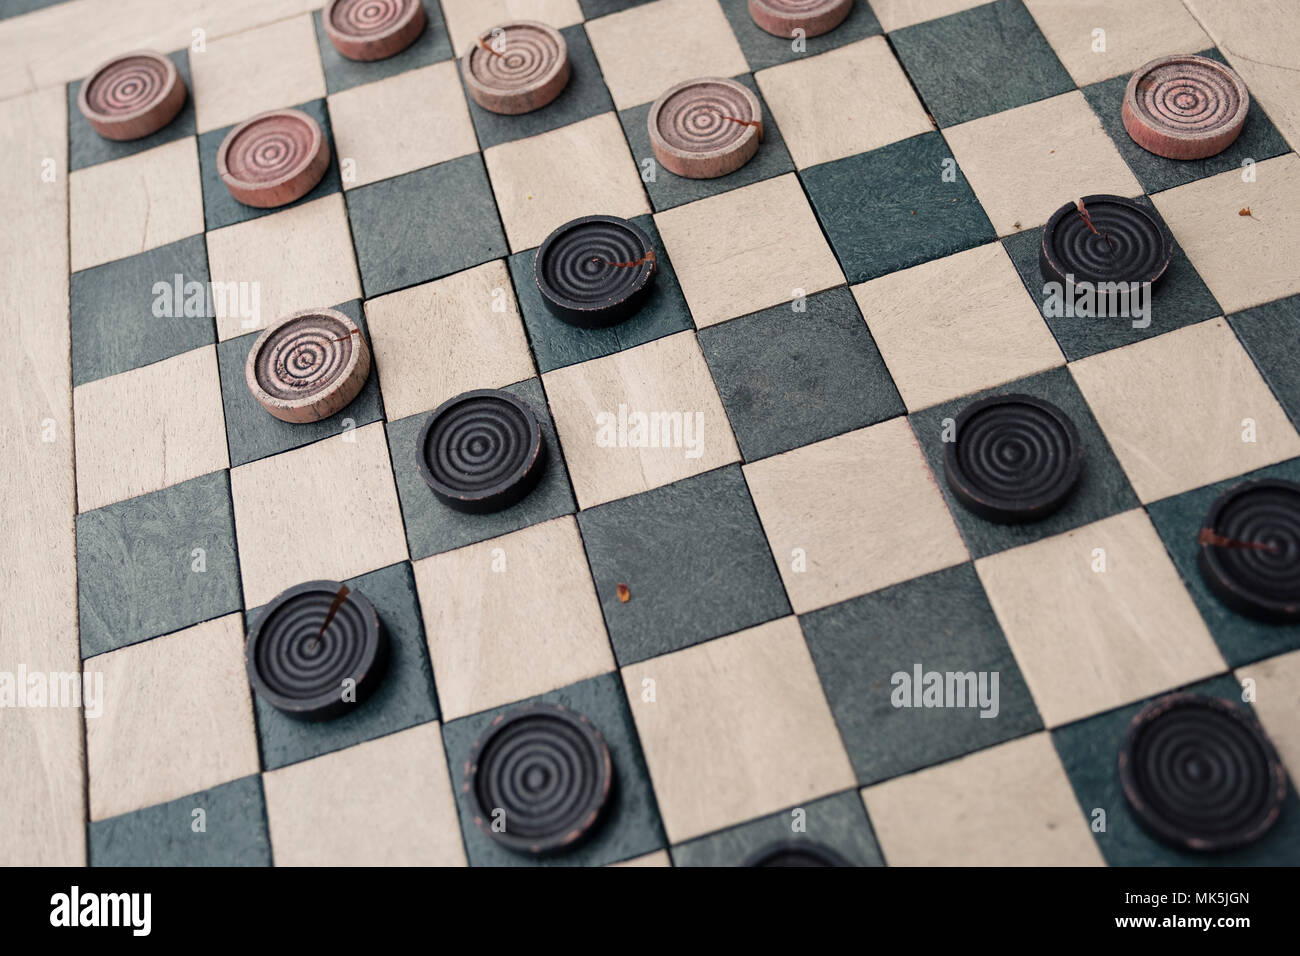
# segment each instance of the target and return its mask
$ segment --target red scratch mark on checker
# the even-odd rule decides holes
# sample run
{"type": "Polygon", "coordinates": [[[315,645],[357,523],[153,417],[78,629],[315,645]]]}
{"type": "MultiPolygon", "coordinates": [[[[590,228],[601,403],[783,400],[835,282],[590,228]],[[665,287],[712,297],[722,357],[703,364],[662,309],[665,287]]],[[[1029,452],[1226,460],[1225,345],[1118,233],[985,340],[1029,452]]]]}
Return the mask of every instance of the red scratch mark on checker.
{"type": "Polygon", "coordinates": [[[480,38],[478,42],[479,47],[493,55],[500,58],[504,58],[504,54],[493,48],[484,38],[480,38]]]}
{"type": "Polygon", "coordinates": [[[592,261],[597,262],[601,262],[609,266],[624,268],[638,267],[643,264],[647,263],[656,264],[655,250],[651,249],[643,257],[629,262],[617,262],[604,259],[600,257],[593,257],[592,261]]]}
{"type": "Polygon", "coordinates": [[[350,593],[349,588],[345,585],[341,585],[333,600],[326,617],[317,636],[313,641],[311,645],[313,647],[320,642],[326,630],[334,618],[339,608],[350,593]]]}
{"type": "Polygon", "coordinates": [[[354,329],[344,335],[329,340],[333,342],[341,342],[353,336],[359,335],[359,329],[354,329]]]}
{"type": "Polygon", "coordinates": [[[1277,546],[1269,543],[1244,541],[1225,537],[1208,528],[1202,528],[1198,537],[1198,544],[1205,546],[1239,549],[1261,550],[1273,552],[1277,551],[1277,546]]]}
{"type": "Polygon", "coordinates": [[[1083,221],[1094,234],[1102,237],[1107,243],[1108,247],[1113,247],[1108,235],[1100,233],[1093,223],[1082,199],[1076,201],[1077,211],[1083,221]]]}
{"type": "Polygon", "coordinates": [[[746,120],[728,115],[715,107],[709,106],[704,107],[724,119],[741,125],[753,127],[757,130],[760,143],[763,141],[763,129],[761,120],[746,120]]]}

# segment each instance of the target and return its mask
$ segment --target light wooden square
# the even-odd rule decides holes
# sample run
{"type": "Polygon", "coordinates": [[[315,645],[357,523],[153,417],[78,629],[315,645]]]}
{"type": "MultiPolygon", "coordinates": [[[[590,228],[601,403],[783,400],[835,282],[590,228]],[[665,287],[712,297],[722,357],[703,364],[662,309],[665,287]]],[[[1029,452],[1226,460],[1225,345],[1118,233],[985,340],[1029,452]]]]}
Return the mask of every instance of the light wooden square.
{"type": "Polygon", "coordinates": [[[919,23],[946,16],[982,5],[990,0],[871,0],[870,6],[884,30],[890,32],[919,23]]]}
{"type": "MultiPolygon", "coordinates": [[[[547,372],[543,379],[579,506],[584,508],[658,487],[739,460],[739,451],[713,380],[693,333],[683,332],[605,357],[547,372]],[[645,447],[640,443],[620,441],[616,432],[621,408],[626,408],[630,437],[633,414],[681,414],[680,446],[645,447]],[[693,432],[686,432],[688,419],[693,432]]],[[[679,436],[670,418],[670,440],[679,436]]]]}
{"type": "Polygon", "coordinates": [[[336,152],[342,165],[350,163],[354,174],[344,178],[343,188],[350,189],[478,151],[478,144],[455,61],[445,61],[331,95],[328,102],[336,152]],[[413,113],[422,117],[419,123],[409,121],[413,113]]]}
{"type": "Polygon", "coordinates": [[[1227,314],[1300,292],[1300,269],[1295,251],[1300,247],[1300,158],[1294,152],[1257,163],[1253,170],[1254,182],[1242,181],[1248,170],[1233,170],[1157,194],[1152,199],[1177,241],[1227,314]],[[1251,215],[1240,215],[1249,208],[1251,215]]]}
{"type": "Polygon", "coordinates": [[[291,585],[314,579],[344,580],[407,559],[407,548],[382,421],[310,445],[231,469],[231,484],[240,564],[246,608],[260,607],[291,585]]]}
{"type": "Polygon", "coordinates": [[[1045,723],[1052,728],[1224,671],[1228,669],[1146,513],[1139,509],[976,561],[976,569],[1045,723]]]}
{"type": "Polygon", "coordinates": [[[603,214],[629,218],[651,212],[638,170],[616,114],[609,112],[538,135],[485,149],[484,158],[512,252],[538,246],[556,227],[584,215],[603,214]]]}
{"type": "Polygon", "coordinates": [[[457,56],[461,57],[472,47],[480,34],[494,27],[518,20],[531,20],[543,22],[558,29],[583,22],[583,13],[577,0],[440,0],[450,38],[457,56]]]}
{"type": "Polygon", "coordinates": [[[362,296],[361,287],[352,244],[351,232],[342,194],[335,194],[278,212],[207,233],[210,275],[214,283],[256,283],[258,315],[252,318],[235,314],[232,308],[215,318],[220,341],[264,327],[284,315],[310,307],[330,307],[362,296]]]}
{"type": "Polygon", "coordinates": [[[611,864],[614,867],[672,867],[671,858],[667,850],[660,850],[639,857],[611,864]]]}
{"type": "Polygon", "coordinates": [[[1077,85],[1083,86],[1131,72],[1152,59],[1171,54],[1196,53],[1211,47],[1213,43],[1181,0],[1037,0],[1024,0],[1026,5],[1050,45],[1077,85]]]}
{"type": "Polygon", "coordinates": [[[756,73],[755,78],[780,129],[796,166],[802,168],[872,150],[933,129],[931,122],[885,38],[877,35],[814,57],[805,57],[756,73]]]}
{"type": "Polygon", "coordinates": [[[1074,91],[951,127],[943,132],[959,165],[1000,237],[1044,224],[1058,208],[1085,195],[1106,194],[1134,197],[1143,194],[1140,186],[1080,91],[1074,91]]]}
{"type": "Polygon", "coordinates": [[[565,516],[507,535],[417,561],[414,568],[442,715],[449,720],[554,690],[616,669],[575,518],[565,516]]]}
{"type": "Polygon", "coordinates": [[[205,346],[150,365],[77,386],[74,392],[78,510],[85,511],[158,490],[229,466],[228,453],[215,347],[205,346]]]}
{"type": "Polygon", "coordinates": [[[1220,317],[1072,363],[1071,370],[1141,501],[1149,502],[1300,455],[1300,438],[1227,323],[1220,317]]]}
{"type": "Polygon", "coordinates": [[[744,466],[745,475],[794,611],[800,614],[966,561],[969,555],[906,419],[897,418],[744,466]]]}
{"type": "Polygon", "coordinates": [[[669,841],[675,843],[854,786],[855,779],[796,617],[788,617],[624,668],[622,675],[669,841]]]}
{"type": "Polygon", "coordinates": [[[150,250],[204,231],[205,225],[196,138],[188,137],[120,159],[74,171],[69,176],[71,270],[76,271],[150,250]]]}
{"type": "Polygon", "coordinates": [[[250,692],[244,664],[244,631],[242,614],[233,614],[88,659],[84,671],[95,679],[102,675],[103,713],[97,717],[86,715],[86,735],[91,820],[99,820],[172,800],[259,772],[258,748],[250,692]]]}
{"type": "Polygon", "coordinates": [[[501,387],[530,378],[536,373],[511,282],[504,261],[493,261],[451,276],[367,301],[364,307],[389,421],[431,409],[466,390],[501,387]]]}
{"type": "Polygon", "coordinates": [[[854,287],[854,295],[903,400],[911,412],[1064,364],[1064,357],[1000,242],[996,242],[884,276],[854,287]]]}
{"type": "Polygon", "coordinates": [[[277,866],[466,866],[454,797],[438,723],[431,722],[355,746],[266,773],[263,777],[272,850],[277,866]]]}
{"type": "Polygon", "coordinates": [[[265,111],[293,106],[326,96],[326,86],[311,14],[304,14],[231,35],[208,40],[205,52],[191,52],[190,60],[197,129],[201,133],[235,124],[265,111]]]}
{"type": "Polygon", "coordinates": [[[1300,777],[1300,649],[1238,668],[1235,675],[1240,681],[1254,680],[1255,698],[1252,703],[1256,714],[1287,769],[1292,781],[1300,777]]]}
{"type": "Polygon", "coordinates": [[[844,277],[795,174],[791,173],[656,214],[655,219],[697,326],[701,328],[845,283],[844,277]]]}
{"type": "Polygon", "coordinates": [[[657,0],[587,22],[586,30],[617,109],[621,110],[654,100],[668,88],[684,80],[700,77],[731,77],[747,72],[750,67],[717,0],[657,0]]]}
{"type": "Polygon", "coordinates": [[[1104,866],[1104,862],[1048,733],[1039,733],[967,755],[963,758],[869,787],[862,792],[867,811],[886,862],[894,866],[1104,866]]]}

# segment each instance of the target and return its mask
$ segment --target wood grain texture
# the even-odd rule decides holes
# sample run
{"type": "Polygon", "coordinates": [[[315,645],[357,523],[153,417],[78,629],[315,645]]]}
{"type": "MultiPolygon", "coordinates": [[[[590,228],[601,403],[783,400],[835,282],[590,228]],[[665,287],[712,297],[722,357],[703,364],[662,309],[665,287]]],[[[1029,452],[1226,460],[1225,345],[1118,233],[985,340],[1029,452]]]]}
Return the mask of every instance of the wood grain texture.
{"type": "MultiPolygon", "coordinates": [[[[0,287],[6,292],[6,321],[0,325],[0,340],[10,368],[0,379],[0,447],[5,448],[6,464],[0,471],[0,492],[10,505],[0,511],[0,565],[5,572],[4,599],[0,601],[0,670],[14,675],[21,665],[31,672],[79,674],[74,523],[75,510],[68,288],[66,98],[61,88],[0,102],[0,151],[11,163],[10,174],[0,177],[0,203],[8,222],[0,237],[0,287]],[[57,180],[43,183],[39,172],[44,160],[51,160],[57,180]],[[52,441],[42,441],[42,429],[52,429],[52,441]]],[[[0,719],[0,750],[13,771],[0,776],[0,800],[6,823],[0,830],[0,865],[82,865],[85,861],[85,812],[82,714],[74,708],[7,708],[0,719]]]]}
{"type": "Polygon", "coordinates": [[[86,670],[103,674],[103,715],[85,720],[90,786],[90,819],[99,820],[147,807],[260,772],[251,696],[245,670],[243,615],[233,614],[87,660],[86,670]]]}
{"type": "Polygon", "coordinates": [[[853,786],[855,779],[796,618],[788,617],[622,669],[622,676],[669,840],[674,843],[853,786]]]}
{"type": "Polygon", "coordinates": [[[641,492],[739,460],[739,451],[707,366],[694,335],[683,332],[599,359],[545,373],[543,378],[579,506],[583,508],[641,492]],[[601,421],[617,423],[622,405],[628,414],[681,413],[681,445],[674,447],[644,447],[629,440],[620,446],[616,435],[601,438],[601,421]],[[698,440],[698,456],[688,457],[687,436],[698,440]],[[692,432],[687,435],[687,418],[692,432]]]}
{"type": "Polygon", "coordinates": [[[385,410],[389,421],[432,409],[460,393],[477,388],[498,388],[528,379],[536,373],[505,262],[497,260],[448,277],[367,301],[366,314],[382,386],[385,410]],[[505,311],[493,311],[498,302],[505,311]]]}
{"type": "Polygon", "coordinates": [[[844,283],[844,277],[795,174],[787,174],[657,214],[654,219],[671,257],[680,284],[697,326],[701,328],[844,283]]]}
{"type": "Polygon", "coordinates": [[[447,23],[447,31],[451,39],[456,56],[461,57],[475,44],[477,37],[483,32],[514,20],[533,20],[545,23],[558,29],[583,22],[584,16],[578,0],[442,0],[441,4],[447,23]]]}
{"type": "Polygon", "coordinates": [[[863,799],[887,864],[895,866],[1096,866],[1105,865],[1048,734],[1038,733],[863,790],[863,799]]]}
{"type": "Polygon", "coordinates": [[[1078,90],[955,126],[943,131],[955,158],[1000,237],[1041,225],[1063,204],[1085,195],[1112,194],[1135,198],[1143,191],[1084,97],[1078,90]]]}
{"type": "Polygon", "coordinates": [[[1227,667],[1144,511],[1134,510],[1043,540],[978,560],[975,567],[1046,725],[1051,728],[1225,671],[1227,667]],[[1105,571],[1094,571],[1095,549],[1104,550],[1105,571]]]}
{"type": "Polygon", "coordinates": [[[871,150],[905,138],[930,131],[933,127],[921,103],[884,37],[877,36],[813,57],[805,57],[755,74],[755,79],[782,132],[797,168],[803,168],[871,150]]]}
{"type": "Polygon", "coordinates": [[[1240,680],[1252,679],[1255,683],[1256,697],[1252,704],[1256,714],[1279,754],[1293,782],[1300,777],[1300,650],[1288,653],[1238,668],[1235,675],[1240,680]]]}
{"type": "Polygon", "coordinates": [[[744,466],[745,475],[794,610],[800,614],[962,562],[969,556],[906,419],[901,417],[744,466]],[[796,548],[806,558],[806,570],[795,570],[796,548]]]}
{"type": "Polygon", "coordinates": [[[438,722],[432,722],[267,773],[263,776],[272,849],[277,866],[466,866],[466,861],[438,722]]]}
{"type": "Polygon", "coordinates": [[[407,551],[383,424],[378,422],[320,442],[232,469],[231,485],[245,606],[252,608],[266,603],[287,587],[313,579],[343,580],[405,560],[407,551]]]}
{"type": "Polygon", "coordinates": [[[1150,502],[1299,455],[1300,438],[1225,320],[1215,319],[1072,363],[1071,370],[1141,501],[1150,502]],[[1254,421],[1255,441],[1243,441],[1246,418],[1254,421]]]}
{"type": "Polygon", "coordinates": [[[576,523],[569,515],[513,533],[418,561],[414,567],[441,710],[447,720],[547,692],[615,669],[615,665],[576,523]]]}
{"type": "Polygon", "coordinates": [[[995,242],[878,278],[854,287],[853,292],[874,340],[909,411],[914,411],[1064,364],[1063,355],[1001,244],[995,242]]]}

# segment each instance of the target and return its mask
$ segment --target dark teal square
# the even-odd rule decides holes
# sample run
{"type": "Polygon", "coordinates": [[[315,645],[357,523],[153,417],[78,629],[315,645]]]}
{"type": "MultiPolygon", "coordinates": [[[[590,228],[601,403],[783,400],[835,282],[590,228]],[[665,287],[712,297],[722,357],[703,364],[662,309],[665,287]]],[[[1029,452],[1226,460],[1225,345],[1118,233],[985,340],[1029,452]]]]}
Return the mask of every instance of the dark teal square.
{"type": "Polygon", "coordinates": [[[678,176],[663,168],[655,158],[650,142],[648,127],[648,117],[652,104],[648,103],[624,110],[618,114],[633,156],[642,175],[643,184],[657,212],[791,172],[794,166],[780,130],[767,106],[751,73],[731,78],[750,89],[758,99],[761,111],[764,137],[754,157],[739,169],[727,175],[710,179],[692,179],[678,176]],[[647,181],[647,170],[652,171],[654,179],[647,181]]]}
{"type": "Polygon", "coordinates": [[[666,843],[651,783],[619,675],[610,673],[523,701],[452,721],[443,725],[443,738],[469,861],[472,866],[599,866],[634,858],[666,847],[666,843]],[[477,828],[465,789],[467,759],[474,743],[497,718],[521,706],[539,702],[557,704],[587,717],[603,736],[611,753],[614,778],[603,818],[583,842],[567,853],[538,858],[506,850],[477,828]]]}
{"type": "Polygon", "coordinates": [[[850,284],[858,283],[995,240],[993,226],[958,167],[953,182],[944,182],[945,161],[952,162],[952,155],[940,132],[929,132],[876,150],[802,170],[800,177],[850,284]]]}
{"type": "Polygon", "coordinates": [[[807,297],[804,312],[795,312],[788,303],[700,330],[699,340],[745,460],[753,461],[904,414],[905,407],[851,292],[844,286],[807,297]]]}
{"type": "MultiPolygon", "coordinates": [[[[324,439],[381,420],[383,412],[377,373],[373,366],[361,391],[344,409],[322,420],[302,423],[285,422],[272,416],[256,399],[248,388],[245,371],[248,354],[262,333],[258,331],[219,343],[217,349],[230,464],[234,467],[324,439]]],[[[369,334],[360,301],[354,300],[333,307],[355,320],[368,344],[369,334]]]]}
{"type": "Polygon", "coordinates": [[[425,29],[412,45],[393,56],[381,60],[365,62],[351,60],[341,55],[333,45],[323,27],[322,10],[313,11],[313,21],[328,92],[332,94],[368,83],[374,82],[452,58],[452,48],[439,3],[435,0],[424,0],[423,4],[426,17],[425,29]]]}
{"type": "Polygon", "coordinates": [[[927,409],[910,416],[913,430],[957,525],[974,559],[1053,536],[1138,506],[1138,500],[1095,417],[1067,369],[1058,368],[927,409]],[[1071,419],[1079,433],[1085,457],[1084,469],[1071,496],[1060,510],[1039,521],[1022,524],[998,524],[976,516],[957,501],[946,481],[944,467],[944,433],[948,419],[954,422],[966,405],[988,395],[1029,394],[1052,402],[1071,419]]]}
{"type": "MultiPolygon", "coordinates": [[[[1146,193],[1150,194],[1172,188],[1239,167],[1246,158],[1260,161],[1289,151],[1285,141],[1264,112],[1257,99],[1252,96],[1245,125],[1237,140],[1220,154],[1201,160],[1177,161],[1158,156],[1138,146],[1123,127],[1122,104],[1130,74],[1126,74],[1083,88],[1082,92],[1146,193]]],[[[1217,49],[1211,48],[1198,54],[1227,64],[1217,49]]]]}
{"type": "Polygon", "coordinates": [[[649,0],[579,0],[581,8],[586,19],[589,20],[627,9],[651,1],[649,0]]]}
{"type": "Polygon", "coordinates": [[[1229,665],[1235,667],[1300,648],[1300,625],[1269,624],[1241,615],[1225,606],[1208,588],[1198,568],[1198,536],[1211,506],[1224,491],[1247,480],[1258,478],[1278,478],[1300,483],[1300,457],[1149,504],[1147,510],[1154,525],[1201,615],[1229,665]]]}
{"type": "Polygon", "coordinates": [[[421,474],[417,462],[418,435],[431,412],[424,412],[391,422],[386,426],[396,485],[404,519],[409,553],[416,560],[519,530],[576,511],[576,505],[555,428],[539,380],[535,378],[503,388],[527,403],[536,413],[547,451],[545,471],[538,484],[523,500],[503,510],[487,514],[467,514],[453,510],[438,500],[421,474]]]}
{"type": "Polygon", "coordinates": [[[901,29],[888,36],[927,108],[940,127],[948,127],[1068,92],[1076,87],[1021,0],[1000,0],[901,29]]]}
{"type": "Polygon", "coordinates": [[[834,851],[854,866],[884,866],[884,861],[868,820],[861,797],[855,789],[810,802],[805,806],[778,812],[672,847],[670,852],[674,865],[689,867],[728,867],[741,866],[773,844],[789,841],[816,843],[834,851]],[[803,826],[801,830],[794,830],[796,824],[803,826]]]}
{"type": "Polygon", "coordinates": [[[804,51],[796,52],[793,48],[793,38],[776,36],[763,30],[755,24],[749,13],[748,0],[719,0],[750,67],[754,71],[823,53],[882,32],[881,26],[866,0],[856,0],[851,11],[844,21],[828,33],[804,39],[804,51]]]}
{"type": "Polygon", "coordinates": [[[237,124],[200,134],[198,141],[200,168],[206,226],[209,231],[258,218],[319,199],[337,192],[341,189],[339,164],[325,99],[320,99],[293,107],[311,116],[320,125],[325,143],[330,147],[330,164],[321,180],[310,192],[292,203],[273,208],[259,208],[246,205],[236,200],[219,176],[217,158],[222,142],[237,124]]]}
{"type": "Polygon", "coordinates": [[[869,785],[1043,729],[1042,720],[972,564],[966,563],[801,616],[800,621],[821,682],[860,785],[869,785]],[[996,716],[983,717],[979,706],[959,707],[893,706],[895,693],[913,701],[906,689],[913,685],[917,665],[925,672],[998,675],[996,716]],[[893,676],[906,673],[911,684],[894,686],[893,676]]]}
{"type": "MultiPolygon", "coordinates": [[[[1094,826],[1093,836],[1106,862],[1112,866],[1226,866],[1295,865],[1300,859],[1300,802],[1292,782],[1279,819],[1258,843],[1233,851],[1203,854],[1172,848],[1148,835],[1130,811],[1119,783],[1117,761],[1129,724],[1150,699],[1076,722],[1052,731],[1053,741],[1075,792],[1085,820],[1094,826]],[[1097,809],[1105,811],[1105,832],[1096,831],[1097,809]]],[[[1253,712],[1249,704],[1242,703],[1242,690],[1231,676],[1224,675],[1184,689],[1190,692],[1224,699],[1253,712]]]]}
{"type": "Polygon", "coordinates": [[[543,373],[562,367],[609,355],[678,332],[693,328],[693,321],[662,239],[650,214],[629,220],[647,234],[654,248],[658,269],[649,294],[636,314],[617,325],[594,329],[578,328],[558,318],[546,308],[534,276],[534,262],[538,249],[532,249],[513,254],[508,261],[516,296],[539,370],[543,373]]]}
{"type": "Polygon", "coordinates": [[[1293,423],[1300,428],[1300,361],[1296,361],[1300,353],[1300,294],[1244,311],[1228,317],[1229,322],[1267,383],[1293,423]]]}
{"type": "Polygon", "coordinates": [[[366,299],[428,281],[507,255],[508,248],[481,154],[474,154],[348,191],[346,195],[356,252],[366,299]]]}
{"type": "Polygon", "coordinates": [[[88,823],[88,853],[90,866],[173,866],[271,866],[272,858],[264,796],[260,775],[252,775],[168,802],[104,820],[88,823]],[[202,816],[195,816],[195,810],[203,810],[202,816]],[[201,820],[202,830],[195,832],[201,820]]]}
{"type": "Polygon", "coordinates": [[[741,470],[733,465],[580,512],[578,520],[616,659],[622,666],[674,651],[792,613],[741,470]],[[627,584],[631,599],[625,604],[618,599],[618,584],[627,584]]]}
{"type": "Polygon", "coordinates": [[[76,516],[79,631],[83,659],[239,610],[242,606],[228,470],[223,470],[76,516]],[[203,571],[194,570],[198,559],[192,552],[203,548],[203,571]]]}
{"type": "MultiPolygon", "coordinates": [[[[166,126],[151,135],[134,140],[124,141],[109,140],[99,135],[81,113],[78,103],[78,99],[83,80],[72,81],[67,88],[68,116],[68,169],[72,171],[139,153],[195,134],[196,130],[192,83],[187,48],[167,55],[176,66],[180,77],[189,92],[185,103],[175,118],[166,126]]],[[[88,69],[95,69],[99,64],[87,64],[88,69]]]]}
{"type": "Polygon", "coordinates": [[[69,281],[72,381],[75,386],[154,363],[214,342],[216,335],[212,313],[205,237],[199,234],[149,251],[73,273],[69,281]],[[201,283],[204,302],[199,316],[184,316],[184,296],[179,304],[173,301],[176,275],[180,275],[182,294],[187,283],[201,283]],[[159,282],[169,287],[165,299],[159,282]]]}
{"type": "MultiPolygon", "coordinates": [[[[326,721],[304,721],[283,714],[254,693],[254,702],[263,766],[267,771],[352,746],[437,719],[439,713],[419,603],[410,563],[403,562],[341,582],[370,599],[389,638],[389,659],[387,669],[376,691],[348,714],[326,721]]],[[[245,613],[246,627],[250,632],[265,608],[258,608],[245,613]]]]}

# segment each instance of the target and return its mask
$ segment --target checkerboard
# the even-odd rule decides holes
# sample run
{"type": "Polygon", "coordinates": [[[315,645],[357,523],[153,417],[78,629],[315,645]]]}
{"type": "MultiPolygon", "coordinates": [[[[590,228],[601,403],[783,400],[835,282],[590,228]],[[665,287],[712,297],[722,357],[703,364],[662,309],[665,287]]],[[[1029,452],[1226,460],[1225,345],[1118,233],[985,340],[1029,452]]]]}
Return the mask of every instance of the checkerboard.
{"type": "Polygon", "coordinates": [[[23,415],[23,448],[48,405],[57,438],[22,458],[19,491],[44,504],[15,519],[4,564],[28,604],[5,613],[23,661],[59,660],[104,678],[102,716],[21,713],[7,734],[36,770],[0,784],[23,813],[5,859],[120,864],[734,865],[776,839],[816,840],[862,865],[1295,863],[1300,860],[1300,803],[1292,786],[1279,824],[1257,845],[1211,859],[1174,851],[1140,830],[1119,789],[1115,761],[1128,722],[1146,701],[1179,687],[1240,702],[1248,679],[1256,713],[1293,775],[1300,772],[1300,626],[1256,625],[1219,604],[1196,571],[1196,535],[1211,500],[1245,475],[1300,479],[1300,155],[1300,93],[1284,71],[1300,39],[1295,2],[1262,3],[1249,16],[1227,1],[857,0],[848,21],[800,49],[755,27],[742,0],[423,0],[429,26],[412,48],[375,64],[346,61],[330,45],[311,1],[237,2],[204,24],[185,2],[108,21],[25,0],[0,25],[0,52],[59,24],[104,55],[151,44],[171,56],[192,94],[182,114],[159,133],[130,144],[99,139],[75,108],[80,79],[97,58],[56,53],[27,71],[40,89],[0,103],[8,141],[59,158],[57,186],[21,186],[37,267],[2,273],[20,300],[28,365],[6,402],[23,415]],[[474,827],[463,790],[467,753],[495,716],[539,700],[587,714],[613,752],[614,800],[604,824],[575,851],[539,861],[509,853],[474,827]],[[344,581],[375,603],[393,652],[378,694],[343,718],[315,725],[290,719],[251,694],[243,662],[249,623],[283,589],[316,577],[344,581]],[[943,425],[973,398],[1012,391],[1043,396],[1073,417],[1087,453],[1085,478],[1066,508],[1034,525],[993,525],[962,509],[942,478],[943,425]],[[1149,326],[1045,316],[1037,259],[1043,223],[1061,204],[1094,192],[1138,198],[1161,214],[1178,244],[1149,326]],[[415,435],[433,407],[469,388],[504,388],[536,410],[551,457],[537,490],[507,511],[476,517],[442,507],[418,473],[415,435]],[[335,307],[356,320],[373,348],[374,368],[362,393],[334,418],[299,426],[270,418],[247,391],[243,367],[259,326],[307,306],[335,307]],[[651,238],[661,267],[649,303],[628,323],[592,332],[565,325],[546,311],[531,273],[535,249],[558,224],[595,212],[629,218],[651,238]],[[1138,149],[1119,121],[1125,81],[1144,61],[1194,51],[1238,68],[1254,95],[1242,138],[1210,160],[1173,163],[1138,149]],[[655,165],[645,125],[651,101],[674,82],[701,75],[733,76],[761,98],[765,138],[754,161],[720,180],[682,180],[655,165]],[[285,106],[314,115],[334,148],[330,170],[312,192],[285,209],[255,210],[231,199],[215,169],[220,141],[243,118],[285,106]],[[572,57],[573,80],[553,104],[522,117],[488,114],[466,96],[456,59],[486,27],[523,17],[559,27],[572,57]],[[891,707],[891,674],[914,668],[999,674],[999,712],[891,707]],[[593,416],[621,408],[699,413],[700,453],[596,443],[593,416]],[[255,285],[258,314],[158,316],[159,285],[255,285]],[[56,346],[33,346],[31,329],[54,324],[56,346]]]}

